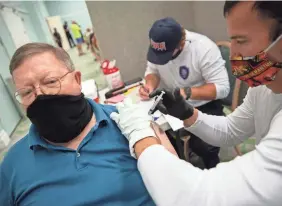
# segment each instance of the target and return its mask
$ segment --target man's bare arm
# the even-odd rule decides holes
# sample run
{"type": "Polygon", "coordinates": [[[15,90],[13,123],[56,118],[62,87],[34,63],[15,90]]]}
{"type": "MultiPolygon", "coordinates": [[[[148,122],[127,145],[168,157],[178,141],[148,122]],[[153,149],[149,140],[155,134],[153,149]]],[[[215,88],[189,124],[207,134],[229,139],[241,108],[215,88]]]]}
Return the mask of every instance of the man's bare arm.
{"type": "MultiPolygon", "coordinates": [[[[198,100],[212,100],[216,99],[216,93],[217,95],[215,84],[211,83],[210,83],[197,87],[195,87],[191,88],[191,95],[189,99],[198,100]]],[[[186,98],[187,97],[184,91],[184,88],[182,88],[181,91],[182,97],[183,95],[186,100],[186,98]]]]}
{"type": "Polygon", "coordinates": [[[151,91],[155,90],[158,86],[160,82],[160,79],[158,75],[156,74],[148,74],[145,78],[146,84],[150,89],[151,91]]]}

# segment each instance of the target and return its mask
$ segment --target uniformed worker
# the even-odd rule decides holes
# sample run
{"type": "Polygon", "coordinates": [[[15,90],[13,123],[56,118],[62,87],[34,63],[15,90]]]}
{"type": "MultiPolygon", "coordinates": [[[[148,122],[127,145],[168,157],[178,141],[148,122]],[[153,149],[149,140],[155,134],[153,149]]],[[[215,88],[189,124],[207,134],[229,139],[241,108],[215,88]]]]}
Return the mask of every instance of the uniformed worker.
{"type": "MultiPolygon", "coordinates": [[[[146,84],[140,88],[140,95],[143,100],[147,100],[150,93],[160,86],[171,90],[177,87],[181,88],[181,93],[188,103],[204,113],[216,115],[224,115],[222,103],[221,99],[226,98],[230,91],[228,75],[225,66],[225,62],[222,58],[220,51],[216,44],[207,37],[203,35],[186,30],[177,22],[171,18],[165,18],[156,21],[153,25],[149,32],[150,44],[147,56],[148,63],[145,75],[146,84]]],[[[204,165],[207,168],[215,167],[219,162],[219,148],[204,142],[194,134],[190,134],[189,145],[190,149],[203,159],[204,165]]]]}

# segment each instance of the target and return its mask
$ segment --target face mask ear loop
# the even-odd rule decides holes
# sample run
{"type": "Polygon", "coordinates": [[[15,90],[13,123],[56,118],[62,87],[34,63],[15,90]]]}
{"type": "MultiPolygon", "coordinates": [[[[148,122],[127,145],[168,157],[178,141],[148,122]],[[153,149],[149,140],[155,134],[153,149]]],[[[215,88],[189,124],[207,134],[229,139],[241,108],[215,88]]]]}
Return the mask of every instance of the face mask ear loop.
{"type": "Polygon", "coordinates": [[[280,36],[273,42],[264,50],[264,52],[268,52],[281,38],[282,40],[282,34],[280,34],[280,36]]]}
{"type": "MultiPolygon", "coordinates": [[[[267,52],[281,39],[282,39],[282,35],[281,33],[279,37],[278,35],[278,38],[273,42],[264,50],[262,51],[266,53],[267,52]]],[[[248,57],[243,57],[242,61],[243,60],[250,60],[254,59],[254,56],[250,56],[248,57]]]]}

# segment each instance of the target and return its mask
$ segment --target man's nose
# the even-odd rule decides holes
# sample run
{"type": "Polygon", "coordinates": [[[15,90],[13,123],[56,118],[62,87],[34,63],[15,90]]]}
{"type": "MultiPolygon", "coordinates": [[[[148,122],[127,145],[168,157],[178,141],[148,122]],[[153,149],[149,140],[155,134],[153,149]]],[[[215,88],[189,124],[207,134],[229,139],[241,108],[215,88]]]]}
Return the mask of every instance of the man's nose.
{"type": "Polygon", "coordinates": [[[230,49],[230,56],[234,56],[236,53],[236,47],[232,41],[231,40],[230,49]]]}
{"type": "Polygon", "coordinates": [[[231,41],[230,48],[230,57],[235,56],[241,56],[240,48],[239,47],[237,43],[233,41],[231,41]]]}
{"type": "Polygon", "coordinates": [[[43,95],[43,93],[40,87],[38,86],[39,87],[35,87],[34,91],[36,96],[41,95],[43,95]]]}

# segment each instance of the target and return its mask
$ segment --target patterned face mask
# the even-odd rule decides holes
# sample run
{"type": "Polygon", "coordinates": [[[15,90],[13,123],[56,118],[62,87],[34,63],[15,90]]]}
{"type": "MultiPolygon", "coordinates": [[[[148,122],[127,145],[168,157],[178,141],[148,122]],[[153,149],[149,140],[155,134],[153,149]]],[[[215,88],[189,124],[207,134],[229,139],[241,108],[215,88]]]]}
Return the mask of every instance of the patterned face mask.
{"type": "Polygon", "coordinates": [[[270,83],[275,79],[276,75],[278,72],[282,67],[282,63],[280,63],[270,60],[267,55],[267,52],[281,39],[282,35],[277,38],[277,40],[272,43],[269,47],[255,56],[253,57],[232,56],[230,59],[232,68],[232,72],[235,77],[241,80],[246,82],[250,87],[253,87],[261,85],[266,85],[270,83]]]}

